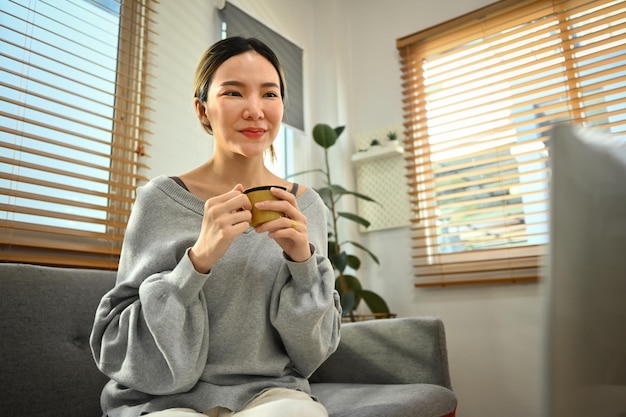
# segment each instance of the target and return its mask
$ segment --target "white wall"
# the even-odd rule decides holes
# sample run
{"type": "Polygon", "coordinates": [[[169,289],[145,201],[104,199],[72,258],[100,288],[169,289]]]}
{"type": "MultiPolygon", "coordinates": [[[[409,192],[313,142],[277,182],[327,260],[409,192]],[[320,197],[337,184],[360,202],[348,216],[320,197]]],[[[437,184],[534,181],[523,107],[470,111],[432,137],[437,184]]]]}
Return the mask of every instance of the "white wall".
{"type": "MultiPolygon", "coordinates": [[[[354,189],[354,169],[349,158],[355,149],[350,139],[356,134],[402,122],[400,72],[395,44],[396,39],[488,4],[491,0],[450,0],[435,2],[426,0],[233,0],[235,4],[303,48],[305,79],[305,130],[298,139],[299,155],[303,156],[297,166],[299,171],[320,166],[321,150],[310,140],[310,129],[317,122],[347,126],[337,149],[332,148],[338,181],[354,189]]],[[[381,259],[381,266],[367,262],[361,275],[367,286],[381,293],[399,316],[432,315],[442,317],[446,325],[453,387],[459,398],[458,417],[526,417],[539,416],[540,336],[540,297],[537,284],[504,284],[415,289],[411,278],[409,230],[402,228],[359,234],[354,229],[348,232],[360,239],[381,259]]],[[[213,0],[161,0],[157,17],[158,45],[153,58],[158,67],[153,81],[154,110],[148,176],[180,174],[202,163],[210,156],[213,141],[198,125],[191,103],[193,73],[198,57],[219,35],[213,0]]]]}
{"type": "Polygon", "coordinates": [[[149,157],[145,163],[151,168],[142,173],[149,179],[159,175],[177,175],[187,171],[207,160],[212,151],[212,143],[210,138],[201,127],[196,118],[192,103],[194,70],[201,54],[212,42],[218,39],[217,16],[212,2],[204,0],[182,1],[165,0],[155,7],[158,12],[155,29],[159,34],[155,40],[156,46],[150,57],[154,65],[154,77],[149,80],[149,84],[153,87],[148,94],[155,99],[148,105],[153,109],[151,116],[154,123],[148,128],[154,133],[148,137],[152,145],[148,150],[149,157]]]}

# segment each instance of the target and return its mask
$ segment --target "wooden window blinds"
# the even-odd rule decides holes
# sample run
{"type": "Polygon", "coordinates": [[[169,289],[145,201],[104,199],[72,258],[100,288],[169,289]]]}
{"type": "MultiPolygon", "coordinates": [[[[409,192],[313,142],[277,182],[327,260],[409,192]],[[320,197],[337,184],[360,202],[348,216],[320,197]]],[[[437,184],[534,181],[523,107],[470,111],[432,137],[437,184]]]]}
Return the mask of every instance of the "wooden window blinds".
{"type": "Polygon", "coordinates": [[[36,1],[13,0],[4,2],[0,14],[0,192],[0,261],[116,269],[124,232],[138,180],[146,180],[138,174],[147,145],[144,136],[147,132],[146,100],[149,40],[153,0],[82,0],[36,1]]]}
{"type": "Polygon", "coordinates": [[[396,40],[402,67],[403,105],[410,197],[412,205],[412,246],[416,286],[538,279],[548,236],[549,131],[554,124],[567,121],[598,128],[622,139],[626,139],[626,2],[605,0],[504,0],[440,25],[396,40]]]}

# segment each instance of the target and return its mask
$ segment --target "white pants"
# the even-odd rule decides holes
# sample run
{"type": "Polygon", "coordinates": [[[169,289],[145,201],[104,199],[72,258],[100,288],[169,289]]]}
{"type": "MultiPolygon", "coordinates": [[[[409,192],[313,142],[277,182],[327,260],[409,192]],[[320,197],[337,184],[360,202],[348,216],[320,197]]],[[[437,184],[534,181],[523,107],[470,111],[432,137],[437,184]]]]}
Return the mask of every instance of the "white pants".
{"type": "Polygon", "coordinates": [[[174,408],[148,414],[148,417],[235,417],[328,417],[328,413],[322,405],[310,398],[310,396],[303,392],[295,390],[280,388],[275,388],[265,392],[251,401],[241,410],[237,412],[233,412],[225,408],[219,407],[213,408],[203,413],[200,413],[194,410],[185,408],[174,408]]]}

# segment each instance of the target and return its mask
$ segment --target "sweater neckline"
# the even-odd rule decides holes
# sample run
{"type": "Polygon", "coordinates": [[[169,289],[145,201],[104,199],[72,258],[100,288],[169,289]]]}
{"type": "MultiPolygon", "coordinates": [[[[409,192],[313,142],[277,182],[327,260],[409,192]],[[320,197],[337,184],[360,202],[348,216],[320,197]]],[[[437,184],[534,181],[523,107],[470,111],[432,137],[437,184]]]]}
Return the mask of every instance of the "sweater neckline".
{"type": "MultiPolygon", "coordinates": [[[[164,175],[159,175],[150,181],[153,183],[167,195],[175,201],[202,216],[204,212],[204,201],[200,199],[182,187],[168,176],[164,175]]],[[[309,197],[312,190],[308,187],[301,195],[296,197],[301,210],[310,204],[309,197]]]]}

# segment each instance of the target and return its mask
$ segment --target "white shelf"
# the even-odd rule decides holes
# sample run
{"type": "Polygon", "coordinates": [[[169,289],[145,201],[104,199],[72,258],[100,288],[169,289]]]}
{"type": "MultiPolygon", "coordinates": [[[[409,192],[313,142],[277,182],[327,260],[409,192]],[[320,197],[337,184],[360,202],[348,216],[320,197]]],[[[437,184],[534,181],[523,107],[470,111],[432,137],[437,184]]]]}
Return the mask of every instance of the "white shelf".
{"type": "Polygon", "coordinates": [[[405,152],[402,146],[396,143],[390,143],[385,145],[379,145],[371,146],[365,151],[358,152],[352,155],[352,161],[355,163],[361,163],[367,161],[378,159],[394,155],[401,155],[405,152]]]}

